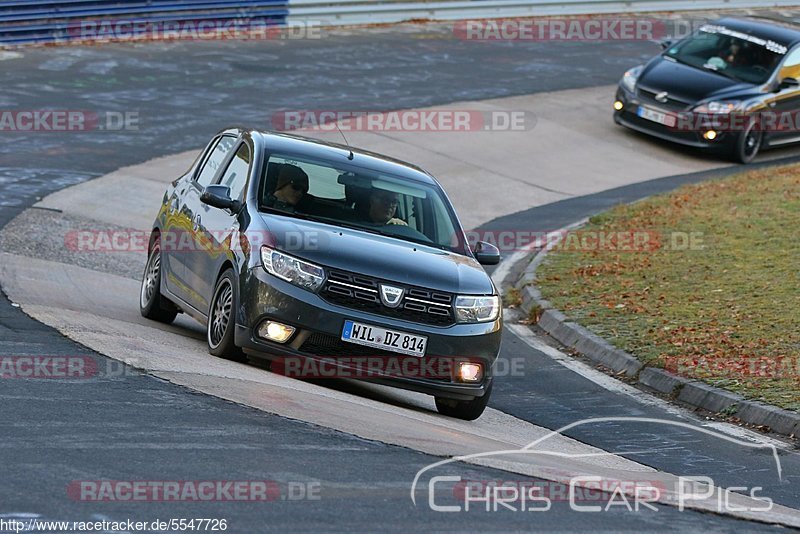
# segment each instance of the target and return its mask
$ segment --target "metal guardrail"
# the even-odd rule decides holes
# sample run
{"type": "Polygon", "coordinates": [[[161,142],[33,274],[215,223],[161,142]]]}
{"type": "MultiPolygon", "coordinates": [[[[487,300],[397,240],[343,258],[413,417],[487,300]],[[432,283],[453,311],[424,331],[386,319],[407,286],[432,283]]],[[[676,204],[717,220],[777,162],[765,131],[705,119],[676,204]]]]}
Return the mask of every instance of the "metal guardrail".
{"type": "Polygon", "coordinates": [[[147,24],[161,24],[169,22],[261,20],[270,25],[310,22],[322,25],[345,25],[399,22],[414,19],[449,20],[510,17],[696,10],[797,7],[800,0],[431,0],[145,0],[0,0],[0,45],[58,41],[74,37],[75,26],[91,20],[132,21],[147,24]]]}
{"type": "Polygon", "coordinates": [[[560,0],[439,0],[432,1],[382,0],[290,0],[288,22],[313,20],[326,25],[389,23],[420,19],[445,20],[457,20],[502,17],[545,16],[591,14],[643,12],[662,12],[692,10],[799,7],[800,1],[796,0],[560,0]]]}

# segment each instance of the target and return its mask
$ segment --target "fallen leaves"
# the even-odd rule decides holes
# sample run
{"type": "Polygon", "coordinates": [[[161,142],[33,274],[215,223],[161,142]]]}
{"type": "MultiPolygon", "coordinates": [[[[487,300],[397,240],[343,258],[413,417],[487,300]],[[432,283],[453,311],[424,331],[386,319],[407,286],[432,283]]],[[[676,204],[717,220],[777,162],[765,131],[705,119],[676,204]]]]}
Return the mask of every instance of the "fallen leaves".
{"type": "Polygon", "coordinates": [[[800,303],[800,276],[796,267],[800,248],[794,229],[800,210],[800,165],[746,172],[725,180],[696,184],[628,206],[620,206],[593,218],[586,230],[615,232],[644,231],[660,234],[661,248],[643,253],[600,250],[552,252],[538,274],[543,295],[579,322],[649,363],[659,363],[670,357],[686,357],[698,362],[683,369],[682,374],[712,381],[742,394],[793,409],[800,409],[800,363],[791,374],[784,366],[776,376],[752,371],[753,364],[762,370],[788,357],[800,358],[800,314],[795,311],[800,303]],[[670,232],[701,232],[704,245],[703,250],[670,250],[670,232]],[[728,376],[718,376],[720,368],[727,370],[728,376]],[[715,373],[706,372],[710,361],[715,373]]]}

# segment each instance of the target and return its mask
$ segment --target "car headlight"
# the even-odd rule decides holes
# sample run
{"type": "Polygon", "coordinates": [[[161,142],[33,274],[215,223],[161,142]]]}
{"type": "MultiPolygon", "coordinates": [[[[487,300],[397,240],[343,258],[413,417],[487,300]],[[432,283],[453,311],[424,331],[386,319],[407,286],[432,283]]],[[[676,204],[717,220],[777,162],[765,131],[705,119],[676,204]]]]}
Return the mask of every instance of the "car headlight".
{"type": "Polygon", "coordinates": [[[500,310],[500,301],[498,296],[457,296],[455,300],[456,321],[463,323],[473,323],[493,321],[498,317],[500,310]]]}
{"type": "Polygon", "coordinates": [[[283,253],[266,246],[262,246],[261,251],[261,258],[264,269],[269,273],[302,288],[312,291],[318,290],[323,284],[325,277],[324,269],[318,266],[283,253]]]}
{"type": "Polygon", "coordinates": [[[622,78],[620,83],[626,90],[630,92],[634,92],[636,83],[641,72],[644,66],[637,66],[625,72],[622,78]]]}
{"type": "Polygon", "coordinates": [[[712,101],[697,106],[692,110],[697,113],[720,114],[728,114],[742,109],[742,102],[738,101],[712,101]]]}

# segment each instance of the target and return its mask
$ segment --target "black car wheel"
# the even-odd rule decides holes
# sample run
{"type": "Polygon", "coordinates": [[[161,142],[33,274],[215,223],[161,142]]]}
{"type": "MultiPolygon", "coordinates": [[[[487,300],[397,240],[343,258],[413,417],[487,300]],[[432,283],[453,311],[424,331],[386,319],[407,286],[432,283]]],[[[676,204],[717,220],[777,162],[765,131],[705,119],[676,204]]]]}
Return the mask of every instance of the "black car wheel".
{"type": "Polygon", "coordinates": [[[752,121],[742,133],[740,133],[734,144],[731,156],[734,161],[741,163],[750,163],[756,156],[760,148],[763,136],[763,132],[757,129],[755,121],[752,121]]]}
{"type": "Polygon", "coordinates": [[[236,300],[235,281],[233,269],[228,269],[222,274],[217,282],[209,308],[207,328],[207,340],[209,353],[215,356],[236,360],[243,360],[243,354],[240,348],[235,345],[234,340],[236,300]]]}
{"type": "Polygon", "coordinates": [[[493,382],[489,386],[483,397],[477,397],[469,401],[459,401],[451,399],[436,397],[435,401],[438,412],[443,415],[456,418],[470,421],[479,418],[485,410],[491,395],[493,382]]]}
{"type": "Polygon", "coordinates": [[[160,240],[156,238],[149,255],[142,279],[140,294],[140,311],[141,315],[149,319],[169,324],[176,318],[178,311],[174,304],[162,296],[160,291],[161,283],[161,261],[160,240]]]}

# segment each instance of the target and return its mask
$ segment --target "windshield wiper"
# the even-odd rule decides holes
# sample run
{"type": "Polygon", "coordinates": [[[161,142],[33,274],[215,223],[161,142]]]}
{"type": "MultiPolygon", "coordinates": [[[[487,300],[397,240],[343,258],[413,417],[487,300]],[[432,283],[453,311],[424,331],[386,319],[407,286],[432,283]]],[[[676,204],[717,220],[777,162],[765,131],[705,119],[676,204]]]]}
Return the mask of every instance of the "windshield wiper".
{"type": "Polygon", "coordinates": [[[386,234],[372,227],[367,227],[356,224],[347,223],[337,219],[316,216],[300,212],[291,212],[265,206],[262,206],[261,210],[280,215],[327,224],[352,229],[359,230],[379,235],[390,236],[390,234],[386,234]]]}
{"type": "Polygon", "coordinates": [[[363,231],[374,234],[388,236],[390,234],[386,234],[380,231],[376,228],[343,222],[338,220],[331,219],[330,222],[334,224],[345,228],[363,231]]]}
{"type": "Polygon", "coordinates": [[[712,67],[708,66],[707,67],[705,63],[703,66],[704,70],[712,72],[732,80],[739,82],[742,81],[728,73],[723,69],[719,69],[712,67]]]}
{"type": "Polygon", "coordinates": [[[336,220],[336,223],[347,228],[364,231],[388,237],[435,248],[450,252],[452,251],[449,247],[440,244],[428,239],[425,240],[416,238],[409,236],[392,233],[381,232],[377,227],[367,226],[363,226],[352,224],[342,223],[336,220]]]}
{"type": "Polygon", "coordinates": [[[689,66],[694,68],[708,72],[712,72],[727,78],[741,83],[741,80],[726,72],[722,70],[709,66],[707,62],[700,65],[693,64],[676,56],[665,54],[664,53],[663,57],[674,62],[689,66]]]}
{"type": "Polygon", "coordinates": [[[432,241],[424,241],[420,239],[416,239],[411,237],[405,237],[393,236],[400,239],[430,247],[442,250],[449,252],[453,252],[451,248],[432,241]]]}
{"type": "Polygon", "coordinates": [[[662,55],[665,59],[670,60],[674,62],[686,65],[693,67],[697,66],[684,60],[679,58],[680,57],[676,56],[670,55],[666,53],[662,55]]]}

